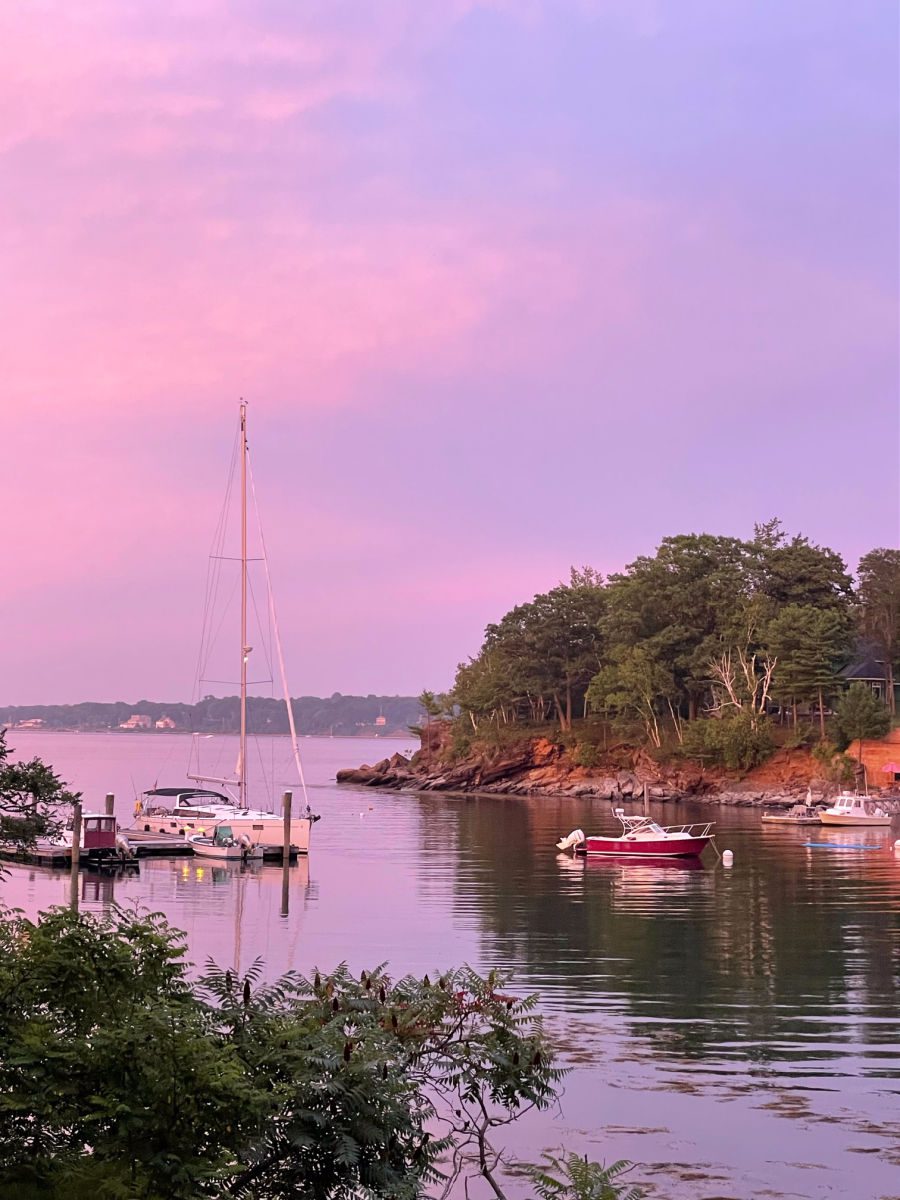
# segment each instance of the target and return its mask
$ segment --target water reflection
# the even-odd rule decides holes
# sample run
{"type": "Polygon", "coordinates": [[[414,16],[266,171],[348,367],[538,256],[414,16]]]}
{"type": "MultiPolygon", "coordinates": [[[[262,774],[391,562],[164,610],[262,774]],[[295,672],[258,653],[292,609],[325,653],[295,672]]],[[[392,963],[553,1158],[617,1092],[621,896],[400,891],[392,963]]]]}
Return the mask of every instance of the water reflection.
{"type": "MultiPolygon", "coordinates": [[[[319,812],[312,855],[288,871],[288,912],[282,916],[284,877],[280,866],[144,860],[139,876],[81,876],[80,904],[88,911],[135,905],[162,912],[188,935],[189,956],[201,969],[207,957],[243,970],[259,955],[269,976],[347,961],[355,971],[387,960],[396,972],[423,972],[463,962],[511,970],[518,989],[537,991],[551,1032],[571,1067],[561,1113],[534,1117],[512,1133],[513,1149],[533,1158],[535,1147],[569,1145],[607,1159],[624,1156],[643,1164],[636,1180],[667,1200],[828,1195],[843,1200],[874,1200],[898,1195],[892,1149],[900,1143],[895,1121],[900,1087],[900,857],[890,847],[900,830],[780,828],[762,825],[754,811],[718,812],[720,848],[734,850],[734,867],[724,871],[710,851],[695,865],[561,857],[554,843],[571,829],[614,830],[608,806],[585,800],[391,795],[334,788],[327,780],[340,764],[384,757],[384,747],[335,741],[303,744],[319,812]]],[[[77,787],[100,794],[114,785],[106,756],[90,757],[90,734],[41,750],[77,787]]],[[[4,900],[31,911],[68,901],[68,874],[16,867],[2,886],[4,900]]],[[[126,755],[146,753],[147,739],[103,739],[121,776],[154,777],[149,766],[126,755]]],[[[707,809],[687,806],[653,809],[664,824],[709,817],[707,809]]]]}

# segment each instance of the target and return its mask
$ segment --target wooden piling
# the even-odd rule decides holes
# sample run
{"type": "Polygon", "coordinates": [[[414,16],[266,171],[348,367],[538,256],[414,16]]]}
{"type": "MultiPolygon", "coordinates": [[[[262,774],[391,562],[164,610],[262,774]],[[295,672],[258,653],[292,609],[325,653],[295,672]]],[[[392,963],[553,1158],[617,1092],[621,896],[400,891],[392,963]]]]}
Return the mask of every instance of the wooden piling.
{"type": "Polygon", "coordinates": [[[70,907],[77,912],[79,896],[80,846],[82,819],[82,806],[80,800],[73,805],[73,824],[70,857],[70,907]]]}
{"type": "Polygon", "coordinates": [[[107,793],[105,797],[105,813],[110,816],[114,815],[114,805],[115,797],[113,793],[107,793]]]}
{"type": "Polygon", "coordinates": [[[292,797],[292,791],[286,791],[283,795],[283,863],[282,886],[281,915],[287,917],[289,910],[289,888],[291,819],[292,797]]]}
{"type": "Polygon", "coordinates": [[[650,789],[648,781],[643,783],[643,813],[646,817],[650,815],[650,789]]]}

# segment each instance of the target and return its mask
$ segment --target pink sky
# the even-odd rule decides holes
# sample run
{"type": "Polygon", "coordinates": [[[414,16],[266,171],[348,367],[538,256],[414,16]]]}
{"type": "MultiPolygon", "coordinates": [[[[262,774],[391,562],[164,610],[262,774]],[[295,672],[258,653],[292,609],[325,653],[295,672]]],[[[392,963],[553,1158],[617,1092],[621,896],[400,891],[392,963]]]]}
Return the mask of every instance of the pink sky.
{"type": "Polygon", "coordinates": [[[207,551],[218,511],[240,394],[250,399],[255,465],[294,692],[409,692],[449,686],[455,664],[477,649],[484,624],[584,563],[614,571],[669,533],[699,530],[743,535],[771,514],[855,561],[870,547],[898,542],[898,145],[897,10],[893,3],[631,3],[624,0],[388,0],[384,3],[46,2],[0,9],[0,316],[4,333],[0,499],[5,519],[3,703],[190,697],[207,551]]]}

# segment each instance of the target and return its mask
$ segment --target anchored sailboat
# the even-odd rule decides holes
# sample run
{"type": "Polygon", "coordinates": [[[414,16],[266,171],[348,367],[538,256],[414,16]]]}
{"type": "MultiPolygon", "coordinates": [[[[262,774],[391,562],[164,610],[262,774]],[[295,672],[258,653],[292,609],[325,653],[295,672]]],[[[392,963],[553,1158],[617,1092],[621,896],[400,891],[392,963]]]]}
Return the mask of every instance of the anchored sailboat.
{"type": "MultiPolygon", "coordinates": [[[[252,649],[248,642],[248,489],[253,494],[268,600],[268,616],[278,663],[281,687],[286,708],[292,754],[306,812],[290,820],[291,851],[308,854],[312,824],[319,819],[310,808],[287,681],[262,530],[255,499],[247,438],[247,404],[241,401],[238,447],[240,480],[240,724],[237,762],[232,777],[217,777],[200,772],[199,749],[196,754],[197,765],[187,776],[196,784],[214,784],[227,789],[224,793],[205,787],[167,787],[150,789],[137,801],[131,829],[181,835],[212,835],[219,826],[228,826],[235,841],[247,848],[256,847],[275,853],[283,848],[284,826],[281,814],[249,807],[247,739],[248,663],[252,649]]],[[[204,654],[210,646],[212,618],[210,611],[211,594],[217,590],[217,575],[215,588],[207,587],[207,608],[198,677],[198,685],[203,671],[204,654]]],[[[217,537],[224,543],[225,517],[224,510],[217,537]]],[[[210,561],[216,564],[229,558],[222,554],[213,554],[210,561]]]]}

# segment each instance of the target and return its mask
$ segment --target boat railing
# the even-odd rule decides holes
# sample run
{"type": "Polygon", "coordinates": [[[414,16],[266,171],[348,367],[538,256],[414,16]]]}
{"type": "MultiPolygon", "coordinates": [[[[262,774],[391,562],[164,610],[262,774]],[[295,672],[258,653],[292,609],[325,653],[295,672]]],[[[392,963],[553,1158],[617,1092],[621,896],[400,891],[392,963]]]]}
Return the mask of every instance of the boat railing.
{"type": "Polygon", "coordinates": [[[684,834],[697,838],[711,836],[715,821],[687,823],[681,825],[661,826],[649,816],[630,814],[625,814],[620,810],[616,810],[615,815],[622,825],[626,834],[635,833],[649,828],[657,830],[667,835],[684,834]]]}
{"type": "Polygon", "coordinates": [[[679,825],[662,827],[665,833],[670,834],[687,834],[693,837],[702,837],[711,836],[715,825],[715,821],[701,822],[703,821],[679,825]]]}

